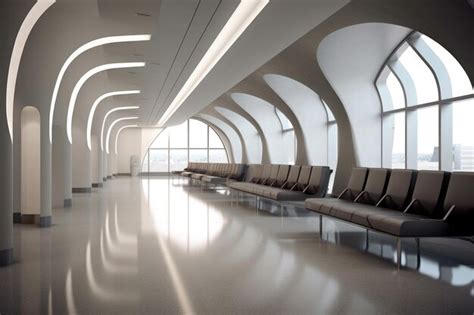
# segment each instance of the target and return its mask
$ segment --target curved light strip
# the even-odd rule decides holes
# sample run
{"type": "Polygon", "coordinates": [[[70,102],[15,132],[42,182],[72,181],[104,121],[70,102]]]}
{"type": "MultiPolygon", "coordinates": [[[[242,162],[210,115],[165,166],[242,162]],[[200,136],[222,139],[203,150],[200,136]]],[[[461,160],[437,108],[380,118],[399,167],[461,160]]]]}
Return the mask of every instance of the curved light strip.
{"type": "Polygon", "coordinates": [[[117,69],[137,67],[144,67],[146,63],[142,62],[130,62],[126,63],[118,63],[106,64],[98,66],[90,70],[82,76],[75,86],[72,92],[68,108],[67,119],[67,124],[66,129],[69,142],[72,144],[72,123],[74,110],[76,101],[80,90],[87,80],[94,75],[100,72],[109,70],[113,69],[117,69]]]}
{"type": "Polygon", "coordinates": [[[43,14],[51,5],[55,3],[55,0],[38,0],[28,13],[22,23],[15,40],[12,52],[9,66],[6,91],[6,114],[7,122],[12,143],[13,143],[13,115],[15,91],[19,67],[24,48],[27,40],[32,29],[36,23],[43,14]]]}
{"type": "Polygon", "coordinates": [[[159,121],[158,125],[163,126],[173,113],[180,107],[193,91],[212,69],[227,51],[241,35],[268,3],[270,0],[241,0],[234,12],[196,67],[159,121]]]}
{"type": "Polygon", "coordinates": [[[89,114],[87,124],[87,145],[89,149],[90,151],[91,149],[91,132],[93,119],[96,109],[101,102],[105,99],[114,96],[125,95],[138,94],[142,92],[138,90],[124,90],[122,91],[117,91],[111,92],[104,94],[98,98],[97,98],[95,102],[94,102],[89,114]]]}
{"type": "Polygon", "coordinates": [[[137,109],[140,107],[138,106],[126,106],[122,107],[117,107],[112,109],[107,112],[103,119],[101,130],[100,139],[101,137],[101,150],[104,151],[104,136],[105,124],[108,117],[108,116],[114,112],[119,111],[126,110],[137,109]]]}
{"type": "Polygon", "coordinates": [[[139,127],[137,126],[139,125],[135,124],[133,125],[126,125],[120,128],[117,132],[115,142],[115,154],[118,154],[118,142],[119,136],[122,130],[126,129],[127,128],[139,127]]]}
{"type": "Polygon", "coordinates": [[[138,117],[136,116],[132,117],[125,117],[119,118],[112,122],[112,123],[109,127],[107,134],[106,143],[106,153],[109,154],[109,147],[110,135],[113,128],[116,124],[122,121],[127,120],[131,120],[138,119],[138,117]]]}
{"type": "Polygon", "coordinates": [[[49,131],[50,141],[52,144],[52,130],[54,114],[55,106],[60,85],[63,77],[67,69],[72,62],[80,55],[86,51],[95,47],[108,44],[115,43],[125,42],[148,41],[152,38],[150,34],[144,34],[142,35],[127,35],[113,36],[101,38],[91,41],[87,43],[80,47],[72,53],[64,63],[58,75],[53,92],[50,108],[49,127],[49,131]]]}

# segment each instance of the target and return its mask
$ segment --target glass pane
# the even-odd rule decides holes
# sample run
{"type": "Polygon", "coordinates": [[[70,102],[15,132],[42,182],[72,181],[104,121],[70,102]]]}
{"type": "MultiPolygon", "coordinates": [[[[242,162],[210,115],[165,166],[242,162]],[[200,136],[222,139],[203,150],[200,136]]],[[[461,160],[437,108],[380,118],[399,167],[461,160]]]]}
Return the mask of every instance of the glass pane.
{"type": "Polygon", "coordinates": [[[199,121],[191,119],[190,121],[189,119],[190,137],[190,148],[205,148],[208,146],[207,141],[207,125],[199,121]]]}
{"type": "Polygon", "coordinates": [[[187,140],[188,142],[187,136],[188,138],[187,129],[187,122],[186,120],[183,124],[169,128],[170,142],[170,148],[187,148],[188,145],[187,140]]]}
{"type": "Polygon", "coordinates": [[[334,121],[335,119],[335,118],[332,112],[329,107],[323,99],[321,97],[321,100],[325,107],[328,117],[328,121],[334,121]]]}
{"type": "MultiPolygon", "coordinates": [[[[404,67],[409,73],[415,85],[416,92],[417,98],[417,104],[421,104],[430,102],[434,101],[438,99],[438,92],[436,82],[433,75],[428,67],[411,47],[408,46],[398,59],[404,67]]],[[[407,104],[410,105],[417,105],[415,104],[407,104]]]]}
{"type": "Polygon", "coordinates": [[[189,152],[189,161],[192,162],[202,162],[207,163],[207,149],[190,149],[189,152]]]}
{"type": "Polygon", "coordinates": [[[397,109],[405,107],[405,97],[404,92],[400,83],[400,82],[393,73],[394,72],[390,71],[387,77],[386,81],[386,85],[391,97],[393,109],[397,109]]]}
{"type": "Polygon", "coordinates": [[[226,152],[224,149],[213,149],[209,150],[209,162],[212,163],[228,163],[228,160],[226,152]]]}
{"type": "Polygon", "coordinates": [[[287,131],[283,133],[283,146],[288,149],[284,151],[288,154],[286,159],[288,164],[294,164],[295,160],[296,148],[296,144],[294,131],[287,131]]]}
{"type": "Polygon", "coordinates": [[[210,127],[209,130],[209,147],[212,148],[224,148],[224,146],[220,138],[216,132],[210,127]]]}
{"type": "Polygon", "coordinates": [[[384,154],[389,159],[384,159],[384,167],[395,168],[405,168],[405,112],[390,115],[384,118],[384,140],[384,154]]]}
{"type": "Polygon", "coordinates": [[[150,147],[151,148],[168,148],[168,129],[164,129],[153,142],[150,147]]]}
{"type": "Polygon", "coordinates": [[[170,164],[170,171],[182,170],[186,167],[188,162],[187,153],[187,149],[171,149],[170,152],[169,162],[170,164]]]}
{"type": "Polygon", "coordinates": [[[150,149],[150,172],[168,172],[168,150],[158,149],[150,149]]]}
{"type": "Polygon", "coordinates": [[[333,187],[337,164],[338,154],[337,147],[338,149],[338,129],[337,124],[330,124],[328,127],[328,166],[333,170],[333,174],[330,177],[330,181],[328,187],[328,192],[331,193],[333,187]]]}
{"type": "Polygon", "coordinates": [[[287,118],[285,114],[283,114],[280,110],[275,107],[275,112],[282,126],[282,129],[285,130],[289,129],[293,129],[293,127],[291,123],[288,118],[287,118]]]}
{"type": "Polygon", "coordinates": [[[144,158],[142,166],[142,172],[146,173],[147,171],[148,173],[148,152],[147,152],[144,158]]]}
{"type": "Polygon", "coordinates": [[[457,102],[452,105],[453,111],[453,170],[464,171],[474,171],[474,125],[472,122],[472,117],[474,117],[474,99],[457,102]]]}
{"type": "Polygon", "coordinates": [[[439,162],[439,147],[438,136],[439,125],[438,106],[431,106],[417,110],[417,167],[419,169],[437,170],[439,162]]]}
{"type": "Polygon", "coordinates": [[[446,68],[450,77],[451,85],[453,96],[459,96],[472,93],[473,89],[470,81],[466,73],[462,67],[456,59],[444,48],[436,42],[430,38],[422,34],[421,38],[433,51],[441,60],[446,68]]]}

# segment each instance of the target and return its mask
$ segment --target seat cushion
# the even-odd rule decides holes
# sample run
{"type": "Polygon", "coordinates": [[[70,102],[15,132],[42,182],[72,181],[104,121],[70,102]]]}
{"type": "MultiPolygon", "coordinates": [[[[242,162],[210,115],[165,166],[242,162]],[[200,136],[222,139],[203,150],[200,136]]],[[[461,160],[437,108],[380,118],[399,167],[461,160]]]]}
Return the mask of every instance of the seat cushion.
{"type": "Polygon", "coordinates": [[[226,178],[225,177],[213,176],[205,176],[201,178],[201,180],[206,182],[213,183],[222,183],[226,182],[226,178]]]}
{"type": "Polygon", "coordinates": [[[379,231],[401,237],[418,237],[441,236],[447,236],[449,233],[449,226],[446,222],[435,220],[422,216],[414,214],[406,214],[402,212],[392,211],[388,211],[381,214],[368,215],[368,221],[371,227],[372,228],[379,231]]]}
{"type": "Polygon", "coordinates": [[[306,209],[325,214],[330,215],[332,209],[334,205],[338,204],[343,202],[343,200],[332,198],[308,198],[310,199],[306,199],[305,206],[306,209]]]}
{"type": "Polygon", "coordinates": [[[203,176],[207,176],[205,174],[201,174],[195,173],[191,175],[191,178],[193,179],[200,180],[203,176]]]}

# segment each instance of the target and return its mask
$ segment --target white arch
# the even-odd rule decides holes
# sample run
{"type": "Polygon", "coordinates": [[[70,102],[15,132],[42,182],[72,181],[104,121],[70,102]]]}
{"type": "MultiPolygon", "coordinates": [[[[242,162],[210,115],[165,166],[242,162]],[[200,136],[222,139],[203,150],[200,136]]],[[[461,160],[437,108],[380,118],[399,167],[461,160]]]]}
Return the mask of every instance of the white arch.
{"type": "Polygon", "coordinates": [[[6,116],[11,140],[13,143],[13,114],[15,91],[18,72],[21,59],[26,42],[32,29],[38,20],[49,7],[57,1],[53,0],[38,0],[34,6],[31,9],[23,21],[21,26],[17,34],[11,56],[8,73],[6,93],[6,116]]]}
{"type": "Polygon", "coordinates": [[[139,90],[124,90],[122,91],[117,91],[111,92],[104,94],[98,98],[97,98],[95,102],[94,102],[89,114],[87,124],[87,145],[89,149],[90,151],[91,149],[91,133],[93,118],[97,107],[98,107],[99,103],[103,101],[105,99],[114,96],[125,95],[138,94],[142,92],[139,90]]]}
{"type": "Polygon", "coordinates": [[[126,42],[147,41],[151,40],[151,34],[143,34],[141,35],[129,35],[111,36],[97,39],[89,42],[83,45],[74,51],[68,58],[64,63],[58,75],[53,92],[50,108],[49,127],[49,131],[50,141],[52,144],[52,131],[54,114],[55,106],[60,85],[63,77],[67,69],[72,62],[80,55],[86,51],[95,47],[107,44],[114,43],[126,42]]]}
{"type": "Polygon", "coordinates": [[[269,0],[241,0],[238,6],[202,58],[181,89],[171,103],[159,121],[158,126],[162,127],[171,116],[184,102],[193,91],[207,75],[227,51],[241,35],[264,8],[268,4],[269,0]]]}
{"type": "Polygon", "coordinates": [[[115,154],[118,154],[118,141],[120,133],[125,129],[128,128],[138,127],[138,125],[136,124],[132,124],[130,125],[126,125],[121,127],[117,132],[115,142],[115,154]]]}
{"type": "Polygon", "coordinates": [[[138,119],[138,117],[136,116],[132,117],[125,117],[119,118],[112,122],[112,123],[109,127],[107,134],[106,143],[106,153],[109,154],[109,147],[110,135],[113,128],[116,124],[122,121],[127,120],[131,120],[138,119]]]}
{"type": "Polygon", "coordinates": [[[85,73],[76,84],[72,92],[69,104],[67,116],[67,124],[66,129],[69,142],[72,144],[72,123],[74,110],[76,101],[80,90],[87,80],[94,75],[100,72],[109,70],[114,69],[131,68],[136,67],[144,67],[146,63],[144,62],[128,62],[126,63],[114,63],[101,65],[94,68],[85,73]]]}
{"type": "Polygon", "coordinates": [[[117,107],[112,109],[108,111],[104,117],[102,124],[100,138],[101,136],[101,150],[104,151],[104,135],[105,123],[109,115],[113,113],[114,112],[124,110],[138,109],[140,107],[138,106],[124,106],[122,107],[117,107]]]}

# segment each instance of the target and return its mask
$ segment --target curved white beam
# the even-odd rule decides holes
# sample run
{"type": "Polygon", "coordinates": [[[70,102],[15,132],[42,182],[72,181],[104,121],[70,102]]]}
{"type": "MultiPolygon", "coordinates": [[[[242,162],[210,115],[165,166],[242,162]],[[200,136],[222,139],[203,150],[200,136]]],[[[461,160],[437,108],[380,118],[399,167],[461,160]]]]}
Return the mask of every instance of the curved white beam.
{"type": "Polygon", "coordinates": [[[94,68],[85,73],[76,84],[72,92],[68,108],[67,119],[67,124],[66,128],[68,140],[72,145],[72,127],[73,115],[76,101],[80,90],[87,80],[94,75],[100,72],[109,70],[114,69],[131,68],[136,67],[144,67],[146,63],[142,62],[128,62],[126,63],[114,63],[101,65],[94,68]]]}
{"type": "Polygon", "coordinates": [[[119,111],[126,110],[137,109],[140,107],[138,106],[124,106],[122,107],[117,107],[112,109],[107,112],[103,119],[102,125],[101,128],[100,141],[101,139],[101,150],[104,151],[104,136],[105,124],[108,117],[108,116],[114,112],[119,111]]]}
{"type": "Polygon", "coordinates": [[[228,21],[224,26],[209,48],[169,106],[159,121],[158,125],[162,127],[171,116],[183,103],[223,56],[234,43],[264,8],[268,4],[269,0],[241,0],[239,4],[228,21]]]}
{"type": "Polygon", "coordinates": [[[115,154],[118,154],[118,141],[120,133],[125,129],[128,128],[138,127],[137,123],[132,125],[126,125],[121,127],[117,132],[115,142],[115,154]]]}
{"type": "Polygon", "coordinates": [[[129,35],[111,36],[97,39],[89,42],[83,45],[74,51],[67,59],[64,63],[58,75],[53,91],[50,108],[49,127],[49,131],[50,141],[52,144],[52,130],[54,114],[55,106],[60,85],[63,77],[67,69],[72,62],[80,55],[86,51],[95,47],[108,44],[115,43],[129,42],[144,41],[148,41],[152,38],[150,34],[141,34],[139,35],[129,35]]]}
{"type": "Polygon", "coordinates": [[[138,90],[124,90],[122,91],[117,91],[111,92],[104,94],[98,98],[97,98],[95,102],[94,102],[89,114],[87,124],[87,145],[89,149],[90,151],[91,149],[91,133],[93,118],[96,110],[99,104],[105,99],[113,96],[126,95],[138,94],[142,92],[138,90]]]}
{"type": "Polygon", "coordinates": [[[113,128],[117,123],[121,122],[121,121],[138,119],[137,115],[133,117],[125,117],[119,118],[112,122],[108,129],[106,141],[106,153],[109,154],[109,149],[110,135],[113,128]]]}
{"type": "Polygon", "coordinates": [[[38,0],[34,6],[31,9],[23,21],[21,26],[17,34],[14,44],[10,60],[7,80],[6,95],[6,115],[10,136],[13,144],[13,114],[15,91],[18,72],[21,59],[26,42],[32,29],[36,23],[43,14],[51,5],[55,3],[55,0],[38,0]]]}

